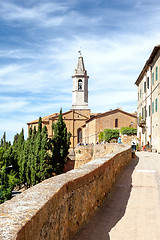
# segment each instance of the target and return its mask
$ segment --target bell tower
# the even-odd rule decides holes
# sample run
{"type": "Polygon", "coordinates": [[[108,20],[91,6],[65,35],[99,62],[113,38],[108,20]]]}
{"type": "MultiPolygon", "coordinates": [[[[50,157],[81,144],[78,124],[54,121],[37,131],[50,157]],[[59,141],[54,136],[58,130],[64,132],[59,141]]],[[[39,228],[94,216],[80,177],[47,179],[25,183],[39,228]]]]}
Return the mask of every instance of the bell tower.
{"type": "Polygon", "coordinates": [[[79,51],[80,55],[78,59],[78,62],[77,67],[74,72],[74,75],[72,76],[73,82],[72,100],[72,110],[77,109],[82,110],[89,109],[88,104],[88,80],[89,76],[87,76],[87,71],[85,70],[83,58],[81,54],[81,51],[79,51]]]}

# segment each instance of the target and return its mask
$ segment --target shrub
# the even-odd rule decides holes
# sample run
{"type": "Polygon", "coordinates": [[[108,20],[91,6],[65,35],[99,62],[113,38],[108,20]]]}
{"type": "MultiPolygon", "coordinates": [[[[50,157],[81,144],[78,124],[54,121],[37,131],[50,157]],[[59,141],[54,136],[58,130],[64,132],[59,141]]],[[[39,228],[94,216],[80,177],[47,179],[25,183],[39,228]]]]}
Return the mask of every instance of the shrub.
{"type": "Polygon", "coordinates": [[[121,130],[121,134],[122,134],[125,135],[123,134],[130,135],[136,135],[137,133],[137,129],[132,127],[122,127],[121,130]]]}
{"type": "Polygon", "coordinates": [[[104,129],[103,135],[103,139],[108,142],[109,142],[113,139],[118,139],[119,135],[119,129],[104,129]]]}
{"type": "Polygon", "coordinates": [[[99,142],[102,142],[103,140],[103,132],[100,132],[98,136],[99,140],[99,142]]]}

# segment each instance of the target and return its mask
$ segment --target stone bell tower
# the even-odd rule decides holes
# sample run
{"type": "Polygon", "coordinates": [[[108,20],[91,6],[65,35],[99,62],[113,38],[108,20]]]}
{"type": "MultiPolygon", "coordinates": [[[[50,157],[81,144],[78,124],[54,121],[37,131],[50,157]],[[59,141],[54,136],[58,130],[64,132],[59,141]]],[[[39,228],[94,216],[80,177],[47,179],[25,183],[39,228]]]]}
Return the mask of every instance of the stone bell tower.
{"type": "Polygon", "coordinates": [[[73,84],[72,99],[72,110],[77,109],[82,110],[89,109],[88,104],[88,80],[89,76],[87,76],[87,71],[85,70],[83,58],[81,55],[81,51],[79,51],[80,55],[78,59],[78,62],[77,67],[74,72],[74,75],[72,76],[73,80],[73,84]]]}

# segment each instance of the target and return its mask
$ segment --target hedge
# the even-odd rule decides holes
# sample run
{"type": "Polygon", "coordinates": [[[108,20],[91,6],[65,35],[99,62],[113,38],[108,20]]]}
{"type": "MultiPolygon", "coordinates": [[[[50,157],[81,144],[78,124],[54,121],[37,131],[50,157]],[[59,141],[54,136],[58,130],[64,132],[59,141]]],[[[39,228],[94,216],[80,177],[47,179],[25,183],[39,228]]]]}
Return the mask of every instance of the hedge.
{"type": "Polygon", "coordinates": [[[136,135],[137,133],[137,129],[132,127],[122,127],[121,130],[121,134],[124,135],[124,134],[129,135],[136,135]]]}

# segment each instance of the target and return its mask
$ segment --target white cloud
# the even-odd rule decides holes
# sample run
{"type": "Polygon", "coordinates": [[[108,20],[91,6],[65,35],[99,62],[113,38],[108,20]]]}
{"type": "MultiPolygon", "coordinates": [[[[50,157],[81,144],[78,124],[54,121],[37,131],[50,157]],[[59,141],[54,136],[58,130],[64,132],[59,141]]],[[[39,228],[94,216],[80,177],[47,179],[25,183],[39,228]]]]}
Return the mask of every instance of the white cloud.
{"type": "MultiPolygon", "coordinates": [[[[60,11],[61,13],[66,11],[68,8],[66,4],[56,3],[49,3],[41,4],[30,7],[24,7],[9,3],[6,3],[4,2],[0,4],[1,6],[0,10],[1,16],[3,19],[11,21],[17,20],[21,25],[20,21],[36,21],[36,23],[41,23],[39,24],[46,23],[47,21],[46,17],[50,14],[56,13],[60,11]]],[[[61,22],[60,17],[51,17],[56,21],[52,21],[52,26],[54,25],[58,25],[60,24],[57,24],[61,22]]]]}
{"type": "Polygon", "coordinates": [[[112,1],[109,6],[103,7],[104,1],[97,1],[93,0],[89,2],[83,1],[56,1],[41,3],[34,1],[30,5],[28,1],[22,5],[11,4],[4,2],[0,3],[0,20],[4,29],[8,28],[11,31],[8,38],[5,35],[5,43],[0,39],[2,46],[0,52],[0,92],[2,96],[0,98],[0,116],[1,130],[6,129],[17,132],[28,122],[36,119],[40,116],[45,116],[59,111],[60,107],[65,111],[69,110],[72,104],[71,100],[72,90],[72,75],[77,63],[78,56],[77,52],[81,46],[85,65],[89,75],[89,106],[93,112],[102,112],[107,111],[112,108],[122,107],[125,111],[134,112],[136,109],[136,100],[137,96],[135,82],[141,70],[155,45],[159,44],[160,34],[157,30],[160,16],[159,13],[159,3],[155,0],[156,6],[153,4],[148,5],[149,1],[112,1]],[[7,119],[4,124],[4,117],[9,118],[7,119]],[[80,9],[77,6],[83,3],[80,9]],[[121,8],[122,4],[127,8],[121,8]]]}

